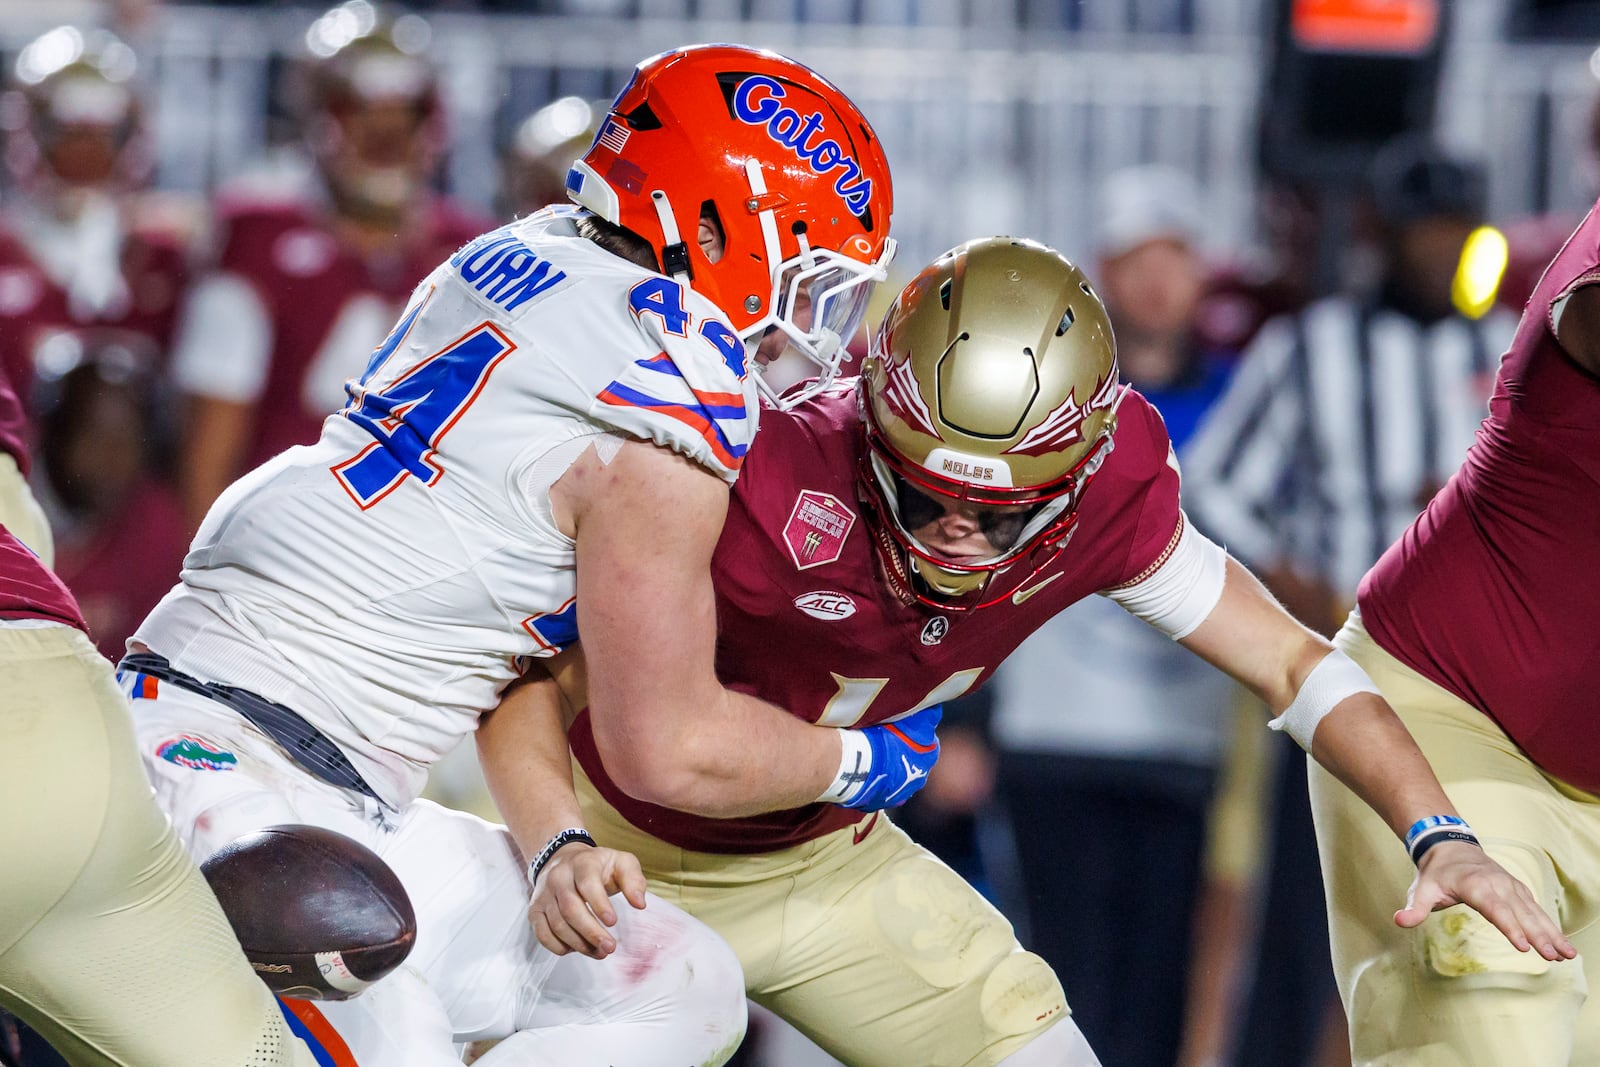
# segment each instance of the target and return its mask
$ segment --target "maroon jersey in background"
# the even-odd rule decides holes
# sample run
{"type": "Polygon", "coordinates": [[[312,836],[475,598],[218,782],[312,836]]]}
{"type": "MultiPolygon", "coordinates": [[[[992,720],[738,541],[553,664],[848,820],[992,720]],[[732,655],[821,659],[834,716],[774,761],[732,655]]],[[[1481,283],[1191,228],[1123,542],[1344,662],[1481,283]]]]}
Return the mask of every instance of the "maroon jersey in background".
{"type": "MultiPolygon", "coordinates": [[[[784,707],[804,720],[842,727],[873,725],[912,709],[952,698],[977,686],[1020,643],[1054,614],[1083,597],[1145,575],[1175,544],[1180,527],[1178,480],[1161,418],[1142,396],[1132,392],[1121,407],[1113,452],[1086,495],[1080,524],[1064,550],[1035,576],[1022,567],[1001,574],[994,590],[1012,597],[974,613],[948,613],[898,600],[880,577],[855,486],[864,442],[854,389],[836,388],[788,412],[763,410],[761,428],[736,485],[713,564],[719,629],[717,673],[725,685],[784,707]]],[[[615,786],[601,767],[586,710],[570,731],[573,751],[603,796],[635,825],[679,847],[722,854],[776,850],[852,824],[861,813],[825,803],[740,819],[709,819],[635,801],[615,786]]],[[[1063,679],[1063,699],[1071,699],[1070,680],[1063,679]]]]}
{"type": "Polygon", "coordinates": [[[151,217],[141,222],[136,208],[131,230],[121,241],[120,256],[125,293],[102,310],[89,310],[72,300],[67,289],[52,279],[30,250],[21,233],[5,227],[21,224],[19,220],[0,225],[0,371],[10,380],[22,404],[29,406],[37,355],[54,335],[62,332],[115,331],[145,338],[156,353],[165,356],[171,341],[177,307],[189,277],[188,234],[178,226],[166,224],[155,210],[142,213],[151,217]]]}
{"type": "Polygon", "coordinates": [[[40,619],[59,622],[87,631],[87,627],[71,594],[63,583],[24,545],[4,527],[0,525],[0,619],[40,619]]]}
{"type": "Polygon", "coordinates": [[[24,411],[5,374],[0,372],[0,452],[11,455],[24,475],[29,472],[30,466],[27,444],[27,427],[24,411]]]}
{"type": "Polygon", "coordinates": [[[1543,770],[1588,791],[1600,790],[1600,666],[1600,568],[1594,559],[1600,540],[1600,380],[1580,369],[1557,344],[1551,317],[1553,305],[1573,288],[1600,280],[1600,213],[1593,209],[1538,283],[1500,368],[1489,412],[1461,469],[1365,577],[1357,600],[1366,628],[1379,645],[1408,665],[1492,717],[1543,770]]]}
{"type": "Polygon", "coordinates": [[[271,349],[252,440],[243,461],[249,469],[293,445],[316,441],[323,419],[342,404],[342,395],[324,396],[306,383],[319,357],[331,352],[340,363],[337,380],[359,375],[372,348],[379,343],[416,284],[459,247],[494,225],[487,219],[470,216],[440,200],[429,205],[401,255],[381,263],[370,262],[338,237],[324,208],[313,202],[236,200],[219,207],[219,227],[225,235],[217,269],[247,280],[262,301],[271,323],[271,349]],[[377,299],[385,305],[378,327],[352,344],[335,336],[347,311],[358,301],[377,299]]]}
{"type": "Polygon", "coordinates": [[[177,582],[191,537],[176,494],[167,484],[151,477],[127,497],[119,513],[99,522],[93,532],[79,536],[69,525],[56,531],[54,569],[57,575],[71,588],[99,651],[114,663],[124,654],[126,639],[177,582]]]}

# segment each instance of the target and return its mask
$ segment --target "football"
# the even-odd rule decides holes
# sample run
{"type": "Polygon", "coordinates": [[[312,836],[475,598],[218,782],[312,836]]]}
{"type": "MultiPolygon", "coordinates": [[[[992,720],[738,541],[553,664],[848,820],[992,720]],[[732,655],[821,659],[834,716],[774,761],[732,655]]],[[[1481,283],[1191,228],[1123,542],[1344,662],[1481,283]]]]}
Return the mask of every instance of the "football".
{"type": "Polygon", "coordinates": [[[342,1000],[354,996],[402,964],[417,937],[415,914],[407,893],[392,869],[373,851],[342,834],[309,825],[277,825],[237,837],[200,866],[255,970],[275,993],[289,997],[318,1000],[342,1000]]]}

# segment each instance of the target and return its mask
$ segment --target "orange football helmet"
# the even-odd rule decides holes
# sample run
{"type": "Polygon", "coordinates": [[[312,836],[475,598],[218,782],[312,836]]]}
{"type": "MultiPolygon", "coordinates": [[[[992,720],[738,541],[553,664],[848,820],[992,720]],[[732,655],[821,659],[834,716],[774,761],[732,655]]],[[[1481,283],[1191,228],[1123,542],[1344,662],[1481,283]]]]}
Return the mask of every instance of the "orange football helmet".
{"type": "Polygon", "coordinates": [[[1112,449],[1119,390],[1115,342],[1106,309],[1079,268],[1045,245],[1008,236],[970,241],[940,256],[905,287],[887,313],[863,367],[859,387],[866,442],[859,479],[864,508],[886,576],[901,593],[947,611],[980,608],[1000,601],[986,592],[996,575],[1014,566],[1028,566],[1028,577],[1053,559],[1075,528],[1081,496],[1112,449]],[[969,510],[995,553],[988,559],[947,560],[915,536],[957,503],[969,510]]]}
{"type": "Polygon", "coordinates": [[[665,273],[690,283],[724,312],[749,348],[774,329],[821,368],[821,377],[808,389],[788,391],[780,402],[771,388],[762,388],[771,401],[787,407],[825,387],[835,376],[862,319],[873,282],[882,281],[895,244],[889,235],[893,193],[887,161],[869,122],[839,89],[802,64],[768,51],[733,45],[700,45],[667,52],[642,62],[615,101],[588,151],[569,171],[566,190],[575,203],[649,241],[665,273]],[[713,264],[695,240],[705,210],[714,212],[725,236],[722,256],[713,264]]]}

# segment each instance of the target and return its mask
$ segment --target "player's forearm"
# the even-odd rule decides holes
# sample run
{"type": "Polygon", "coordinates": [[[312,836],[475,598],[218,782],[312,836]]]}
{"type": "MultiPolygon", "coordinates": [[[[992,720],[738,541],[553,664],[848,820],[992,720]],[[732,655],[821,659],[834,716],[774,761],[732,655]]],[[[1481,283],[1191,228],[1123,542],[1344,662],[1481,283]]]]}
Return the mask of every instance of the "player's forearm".
{"type": "Polygon", "coordinates": [[[563,722],[560,696],[553,683],[545,680],[521,684],[508,692],[498,709],[483,718],[476,734],[480,764],[491,795],[507,827],[526,857],[535,855],[559,830],[585,825],[574,791],[568,743],[563,722]]]}
{"type": "Polygon", "coordinates": [[[1387,703],[1375,694],[1359,693],[1346,698],[1320,721],[1312,738],[1311,756],[1373,808],[1400,839],[1415,821],[1428,816],[1457,814],[1419,747],[1387,703]]]}
{"type": "Polygon", "coordinates": [[[727,818],[795,808],[816,801],[838,776],[843,749],[839,730],[811,725],[766,702],[718,687],[715,691],[679,702],[662,701],[638,710],[639,729],[630,729],[624,721],[632,717],[626,709],[590,708],[598,747],[609,772],[620,788],[640,800],[704,816],[727,818]]]}
{"type": "Polygon", "coordinates": [[[185,429],[179,476],[181,494],[190,529],[197,528],[214,502],[236,477],[242,464],[249,434],[254,430],[254,412],[252,406],[192,395],[186,402],[185,429]]]}

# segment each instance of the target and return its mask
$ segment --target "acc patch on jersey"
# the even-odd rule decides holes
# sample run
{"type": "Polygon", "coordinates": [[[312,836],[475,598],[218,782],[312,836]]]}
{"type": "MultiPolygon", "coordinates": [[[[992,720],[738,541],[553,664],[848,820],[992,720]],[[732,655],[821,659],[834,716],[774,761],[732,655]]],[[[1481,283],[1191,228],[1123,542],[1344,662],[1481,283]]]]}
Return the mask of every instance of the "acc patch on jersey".
{"type": "Polygon", "coordinates": [[[856,519],[855,513],[831,494],[813,490],[802,490],[784,530],[783,536],[797,568],[803,570],[837,561],[841,556],[845,541],[856,519]]]}
{"type": "Polygon", "coordinates": [[[204,739],[191,735],[180,735],[161,742],[156,748],[156,756],[177,765],[196,770],[227,771],[235,769],[238,759],[232,752],[214,747],[204,739]]]}
{"type": "Polygon", "coordinates": [[[829,590],[819,590],[797,596],[793,602],[799,610],[814,618],[825,620],[840,620],[848,618],[855,614],[857,607],[853,599],[847,594],[829,590]]]}

